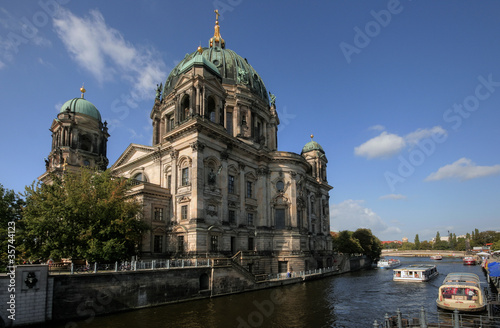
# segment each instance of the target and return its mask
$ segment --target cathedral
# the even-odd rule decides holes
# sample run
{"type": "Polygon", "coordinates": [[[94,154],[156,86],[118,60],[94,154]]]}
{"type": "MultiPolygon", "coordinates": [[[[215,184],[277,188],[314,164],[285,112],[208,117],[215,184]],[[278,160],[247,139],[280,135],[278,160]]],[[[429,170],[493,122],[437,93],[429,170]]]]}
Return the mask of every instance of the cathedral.
{"type": "MultiPolygon", "coordinates": [[[[153,126],[152,145],[130,144],[110,168],[115,175],[132,179],[134,183],[130,193],[143,205],[142,219],[152,227],[144,236],[140,248],[142,258],[208,257],[212,258],[231,257],[253,274],[309,270],[331,266],[333,261],[329,217],[329,192],[332,188],[327,181],[327,159],[324,150],[313,138],[298,153],[279,151],[277,136],[279,121],[276,105],[276,97],[267,90],[261,77],[244,57],[227,48],[221,34],[217,10],[214,34],[206,48],[200,47],[194,52],[185,56],[158,87],[150,115],[153,126]]],[[[85,99],[82,87],[82,97],[66,101],[52,125],[52,150],[46,162],[47,171],[40,179],[48,178],[48,172],[85,166],[106,168],[108,164],[106,154],[107,128],[95,106],[85,99]]]]}

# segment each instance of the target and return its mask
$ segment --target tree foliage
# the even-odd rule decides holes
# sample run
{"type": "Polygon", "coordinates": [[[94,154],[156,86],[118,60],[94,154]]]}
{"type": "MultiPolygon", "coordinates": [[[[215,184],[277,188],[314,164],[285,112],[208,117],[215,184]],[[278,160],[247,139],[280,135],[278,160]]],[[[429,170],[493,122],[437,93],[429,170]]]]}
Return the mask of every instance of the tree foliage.
{"type": "Polygon", "coordinates": [[[346,230],[339,232],[338,236],[333,238],[333,246],[334,250],[342,253],[351,254],[361,253],[366,255],[373,259],[378,259],[381,253],[382,247],[381,243],[379,239],[373,235],[370,229],[365,229],[361,228],[353,232],[346,230]]]}
{"type": "Polygon", "coordinates": [[[415,236],[414,242],[415,248],[416,250],[420,249],[420,243],[419,236],[417,233],[415,236]]]}
{"type": "Polygon", "coordinates": [[[367,255],[372,259],[376,259],[380,258],[382,248],[381,243],[379,239],[373,235],[370,229],[360,228],[355,231],[351,236],[359,241],[360,245],[363,249],[363,254],[367,255]]]}
{"type": "Polygon", "coordinates": [[[363,249],[360,244],[358,240],[352,237],[353,232],[346,230],[339,232],[338,236],[333,238],[333,249],[337,251],[342,253],[349,254],[362,253],[363,249]]]}
{"type": "Polygon", "coordinates": [[[109,171],[101,172],[89,169],[83,168],[76,173],[67,173],[61,178],[57,176],[52,176],[53,184],[37,183],[25,188],[26,206],[23,212],[22,233],[24,248],[27,257],[48,259],[71,258],[85,259],[91,261],[114,261],[128,258],[136,254],[137,246],[148,227],[144,222],[138,219],[141,208],[140,204],[126,196],[130,186],[128,180],[112,177],[109,171]]]}
{"type": "MultiPolygon", "coordinates": [[[[14,236],[18,227],[18,223],[22,216],[22,208],[24,205],[24,201],[20,195],[11,190],[4,188],[2,184],[0,184],[0,259],[0,270],[4,270],[8,263],[8,249],[9,240],[13,240],[15,239],[8,236],[14,236]]],[[[12,245],[15,247],[18,245],[14,244],[12,245]]]]}

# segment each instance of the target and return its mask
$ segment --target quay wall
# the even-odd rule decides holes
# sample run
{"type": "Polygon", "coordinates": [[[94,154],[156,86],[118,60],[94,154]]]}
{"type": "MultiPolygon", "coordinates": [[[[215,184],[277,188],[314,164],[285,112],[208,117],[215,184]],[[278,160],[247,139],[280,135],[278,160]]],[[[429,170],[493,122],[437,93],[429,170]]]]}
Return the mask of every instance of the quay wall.
{"type": "Polygon", "coordinates": [[[15,294],[15,321],[8,318],[9,313],[2,309],[0,316],[0,327],[16,327],[33,324],[55,321],[71,323],[72,320],[84,320],[90,322],[95,316],[172,303],[219,296],[298,283],[365,268],[371,266],[371,262],[365,257],[350,258],[346,256],[338,258],[336,270],[327,272],[321,271],[301,277],[297,271],[291,278],[256,281],[252,275],[234,266],[211,266],[113,272],[49,275],[47,266],[16,266],[15,282],[16,288],[14,293],[8,293],[11,277],[4,275],[0,276],[0,302],[6,306],[11,294],[15,294]],[[28,287],[27,278],[30,272],[35,272],[36,281],[33,287],[28,287]]]}
{"type": "Polygon", "coordinates": [[[381,256],[389,256],[412,257],[429,257],[435,255],[441,255],[444,257],[454,257],[461,258],[467,255],[465,251],[457,251],[435,250],[407,250],[383,249],[381,256]]]}

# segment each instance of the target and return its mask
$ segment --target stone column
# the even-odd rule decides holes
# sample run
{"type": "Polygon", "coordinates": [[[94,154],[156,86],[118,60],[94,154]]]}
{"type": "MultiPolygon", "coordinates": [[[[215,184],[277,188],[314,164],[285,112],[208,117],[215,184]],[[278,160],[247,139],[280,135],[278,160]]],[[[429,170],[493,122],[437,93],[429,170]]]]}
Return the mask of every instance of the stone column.
{"type": "Polygon", "coordinates": [[[243,163],[239,163],[240,177],[239,175],[240,189],[240,215],[238,216],[237,225],[246,222],[246,216],[245,218],[246,210],[245,203],[246,195],[246,191],[245,170],[245,166],[243,163]]]}
{"type": "Polygon", "coordinates": [[[204,217],[204,202],[203,195],[204,179],[203,150],[205,146],[204,144],[198,141],[194,141],[196,142],[191,143],[192,152],[191,183],[191,195],[190,218],[196,218],[196,219],[204,217]]]}

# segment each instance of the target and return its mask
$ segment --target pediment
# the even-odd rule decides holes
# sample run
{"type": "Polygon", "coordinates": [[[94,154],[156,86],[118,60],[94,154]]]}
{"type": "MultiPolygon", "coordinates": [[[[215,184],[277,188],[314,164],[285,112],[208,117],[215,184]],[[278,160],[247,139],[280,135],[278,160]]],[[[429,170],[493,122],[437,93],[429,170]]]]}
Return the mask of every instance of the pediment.
{"type": "Polygon", "coordinates": [[[135,144],[130,144],[127,148],[112,166],[112,169],[115,169],[121,166],[123,166],[136,161],[142,158],[146,157],[155,151],[155,148],[150,146],[135,144]]]}

